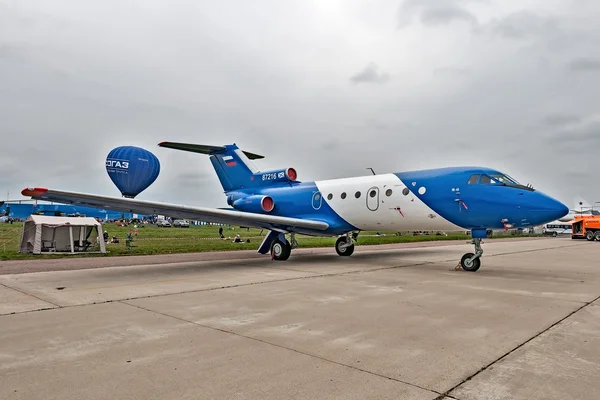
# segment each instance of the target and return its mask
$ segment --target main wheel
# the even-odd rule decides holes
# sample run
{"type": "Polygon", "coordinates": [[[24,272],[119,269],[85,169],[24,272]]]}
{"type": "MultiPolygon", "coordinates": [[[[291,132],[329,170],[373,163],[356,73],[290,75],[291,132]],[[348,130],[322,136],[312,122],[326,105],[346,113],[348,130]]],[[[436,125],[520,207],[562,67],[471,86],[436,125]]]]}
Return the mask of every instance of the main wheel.
{"type": "Polygon", "coordinates": [[[274,260],[281,261],[285,261],[290,257],[291,253],[291,246],[287,240],[283,242],[279,239],[275,239],[271,246],[271,253],[274,260]]]}
{"type": "Polygon", "coordinates": [[[586,238],[589,242],[590,241],[594,240],[594,236],[595,236],[593,231],[587,231],[586,234],[586,238]]]}
{"type": "Polygon", "coordinates": [[[595,232],[595,239],[596,241],[600,241],[600,230],[599,230],[595,232]]]}
{"type": "Polygon", "coordinates": [[[338,255],[343,256],[349,256],[353,253],[354,249],[354,244],[348,245],[350,246],[344,247],[346,243],[346,239],[345,237],[341,237],[337,239],[335,246],[336,251],[338,255]]]}
{"type": "Polygon", "coordinates": [[[461,267],[466,271],[473,272],[477,271],[480,267],[481,263],[480,258],[477,258],[471,261],[469,259],[475,255],[472,253],[465,253],[461,259],[461,267]]]}

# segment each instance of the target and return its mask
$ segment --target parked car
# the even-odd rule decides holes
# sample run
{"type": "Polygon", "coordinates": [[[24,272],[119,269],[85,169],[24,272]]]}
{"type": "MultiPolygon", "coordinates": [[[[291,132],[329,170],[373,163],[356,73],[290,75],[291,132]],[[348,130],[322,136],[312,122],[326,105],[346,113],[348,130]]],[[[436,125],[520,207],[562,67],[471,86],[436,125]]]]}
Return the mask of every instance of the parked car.
{"type": "Polygon", "coordinates": [[[157,220],[156,225],[158,227],[171,227],[171,223],[167,220],[161,219],[159,220],[157,220]]]}
{"type": "Polygon", "coordinates": [[[176,227],[189,228],[190,224],[189,225],[189,221],[185,220],[175,220],[173,223],[173,227],[176,227]]]}

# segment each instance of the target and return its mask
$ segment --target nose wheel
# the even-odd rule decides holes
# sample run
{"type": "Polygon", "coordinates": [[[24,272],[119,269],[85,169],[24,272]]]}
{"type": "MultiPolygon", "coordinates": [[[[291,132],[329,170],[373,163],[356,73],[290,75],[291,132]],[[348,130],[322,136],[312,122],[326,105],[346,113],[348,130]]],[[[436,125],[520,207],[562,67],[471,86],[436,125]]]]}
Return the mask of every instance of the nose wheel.
{"type": "Polygon", "coordinates": [[[481,238],[474,238],[472,241],[475,247],[475,253],[467,253],[462,256],[460,263],[456,266],[455,270],[462,269],[469,272],[475,272],[480,268],[481,264],[481,257],[483,253],[483,250],[481,246],[481,238]]]}
{"type": "Polygon", "coordinates": [[[351,237],[347,235],[348,236],[343,236],[338,238],[336,242],[335,247],[336,251],[339,256],[350,256],[354,251],[354,244],[351,237]]]}

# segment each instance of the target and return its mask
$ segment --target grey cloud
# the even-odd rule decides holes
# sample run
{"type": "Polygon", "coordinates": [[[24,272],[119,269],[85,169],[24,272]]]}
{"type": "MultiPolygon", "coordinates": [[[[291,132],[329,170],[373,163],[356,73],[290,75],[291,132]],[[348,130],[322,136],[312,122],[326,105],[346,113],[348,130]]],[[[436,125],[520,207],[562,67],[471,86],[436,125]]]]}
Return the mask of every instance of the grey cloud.
{"type": "Polygon", "coordinates": [[[561,127],[570,124],[577,123],[581,121],[581,117],[576,115],[568,114],[562,114],[558,113],[549,115],[544,119],[544,123],[551,126],[556,126],[561,127]]]}
{"type": "MultiPolygon", "coordinates": [[[[600,148],[600,124],[594,127],[594,128],[587,131],[571,134],[561,134],[556,137],[557,141],[558,141],[564,144],[573,144],[579,146],[581,145],[586,146],[593,146],[593,148],[600,148]]],[[[577,151],[582,149],[573,148],[573,150],[577,151]]]]}
{"type": "Polygon", "coordinates": [[[206,171],[202,172],[199,167],[196,171],[186,171],[182,172],[178,171],[177,175],[174,176],[174,180],[175,179],[183,184],[193,184],[201,181],[211,177],[211,175],[206,171]]]}
{"type": "Polygon", "coordinates": [[[529,11],[519,11],[510,14],[503,18],[494,20],[488,24],[488,28],[493,35],[497,35],[509,39],[525,39],[533,37],[537,37],[554,33],[560,33],[560,28],[558,22],[555,18],[539,15],[529,11]]]}
{"type": "Polygon", "coordinates": [[[439,67],[441,68],[436,68],[432,71],[435,75],[452,77],[464,77],[470,75],[472,72],[470,68],[454,67],[439,67]]]}
{"type": "Polygon", "coordinates": [[[585,58],[579,58],[572,61],[568,64],[568,68],[573,71],[577,72],[594,71],[600,71],[600,59],[584,57],[585,58]]]}
{"type": "Polygon", "coordinates": [[[334,140],[327,140],[322,144],[322,148],[329,151],[334,151],[338,149],[339,149],[339,145],[338,141],[334,140]]]}
{"type": "Polygon", "coordinates": [[[393,118],[388,117],[384,119],[370,118],[365,121],[365,125],[369,131],[373,130],[381,132],[387,134],[399,133],[400,134],[407,134],[412,131],[413,133],[416,128],[415,124],[411,123],[410,121],[402,120],[397,117],[393,118]]]}
{"type": "Polygon", "coordinates": [[[408,26],[416,16],[424,25],[447,25],[455,21],[462,22],[466,22],[472,25],[477,25],[478,21],[475,15],[469,11],[463,4],[470,2],[463,0],[405,0],[400,7],[398,15],[398,27],[402,28],[408,26]]]}
{"type": "Polygon", "coordinates": [[[590,2],[585,6],[534,0],[524,13],[522,3],[496,2],[496,9],[474,0],[411,0],[400,4],[400,17],[384,5],[343,2],[341,13],[314,15],[314,8],[303,1],[290,4],[266,0],[265,12],[257,12],[255,4],[242,2],[235,8],[206,0],[198,0],[194,5],[106,1],[86,4],[64,0],[46,0],[33,9],[18,1],[0,9],[0,110],[4,155],[0,159],[0,193],[18,193],[24,186],[37,185],[60,189],[120,196],[104,170],[105,154],[118,145],[136,145],[154,152],[162,163],[160,177],[138,198],[209,207],[227,206],[221,187],[207,156],[156,147],[163,140],[219,145],[235,142],[243,148],[267,157],[254,163],[263,170],[294,166],[303,181],[369,174],[368,166],[378,173],[466,164],[492,166],[568,202],[574,193],[600,200],[600,188],[585,183],[597,178],[593,169],[581,169],[582,179],[574,180],[569,166],[595,157],[599,127],[594,116],[600,81],[565,73],[566,68],[593,70],[596,66],[600,2],[590,2]],[[391,35],[385,24],[405,21],[405,30],[391,35]],[[411,23],[444,28],[444,32],[421,31],[411,23]],[[548,161],[560,156],[561,161],[548,174],[548,161]],[[475,20],[483,34],[472,35],[475,20]],[[345,34],[331,35],[332,26],[345,34]]]}
{"type": "Polygon", "coordinates": [[[586,172],[578,171],[565,171],[565,176],[569,178],[570,179],[574,179],[586,181],[588,174],[584,173],[586,172]]]}
{"type": "Polygon", "coordinates": [[[21,54],[20,48],[17,46],[11,44],[5,43],[0,43],[0,60],[9,60],[11,59],[20,58],[21,54]]]}
{"type": "Polygon", "coordinates": [[[463,8],[433,8],[423,10],[421,14],[421,22],[427,25],[442,25],[451,23],[455,21],[463,21],[472,24],[477,24],[477,20],[475,16],[463,8]]]}
{"type": "Polygon", "coordinates": [[[592,115],[581,119],[576,123],[569,125],[555,133],[550,139],[552,143],[560,144],[563,151],[580,152],[584,149],[595,149],[600,148],[600,116],[596,115],[592,115]]]}
{"type": "Polygon", "coordinates": [[[379,67],[374,63],[369,63],[363,70],[356,74],[351,77],[350,80],[355,83],[375,83],[379,84],[388,82],[390,79],[389,73],[379,72],[379,67]]]}
{"type": "MultiPolygon", "coordinates": [[[[600,147],[600,139],[598,133],[574,136],[566,135],[558,135],[550,142],[555,143],[557,149],[560,149],[560,157],[563,161],[568,158],[572,158],[574,162],[575,162],[579,155],[586,154],[583,160],[588,160],[592,159],[588,152],[582,151],[588,147],[592,147],[596,148],[600,147]]],[[[590,177],[588,173],[588,181],[590,177]]]]}
{"type": "Polygon", "coordinates": [[[370,119],[366,121],[366,126],[370,128],[372,128],[376,130],[388,130],[390,129],[390,125],[386,123],[380,121],[376,119],[370,119]]]}

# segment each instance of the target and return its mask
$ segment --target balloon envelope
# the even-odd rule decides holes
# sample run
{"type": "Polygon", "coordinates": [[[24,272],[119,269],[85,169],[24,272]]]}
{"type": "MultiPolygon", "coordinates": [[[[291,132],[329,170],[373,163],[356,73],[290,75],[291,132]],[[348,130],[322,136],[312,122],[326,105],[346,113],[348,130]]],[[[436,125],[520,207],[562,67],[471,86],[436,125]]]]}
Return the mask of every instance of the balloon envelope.
{"type": "Polygon", "coordinates": [[[108,155],[106,161],[106,169],[110,178],[120,191],[124,197],[128,197],[132,198],[136,196],[152,184],[158,176],[160,171],[160,164],[156,156],[147,150],[138,147],[130,146],[123,146],[113,149],[108,155]]]}

